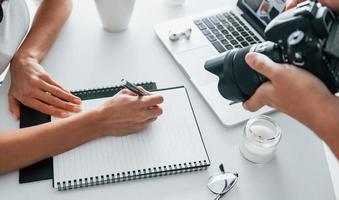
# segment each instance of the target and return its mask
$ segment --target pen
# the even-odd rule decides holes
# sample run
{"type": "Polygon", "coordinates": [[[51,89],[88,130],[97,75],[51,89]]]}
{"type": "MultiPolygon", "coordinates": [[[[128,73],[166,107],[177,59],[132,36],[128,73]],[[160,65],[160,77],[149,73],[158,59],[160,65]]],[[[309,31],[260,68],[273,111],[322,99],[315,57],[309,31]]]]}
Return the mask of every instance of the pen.
{"type": "Polygon", "coordinates": [[[134,84],[129,82],[129,81],[122,79],[121,81],[123,86],[139,96],[144,96],[148,95],[147,93],[140,89],[134,84]]]}

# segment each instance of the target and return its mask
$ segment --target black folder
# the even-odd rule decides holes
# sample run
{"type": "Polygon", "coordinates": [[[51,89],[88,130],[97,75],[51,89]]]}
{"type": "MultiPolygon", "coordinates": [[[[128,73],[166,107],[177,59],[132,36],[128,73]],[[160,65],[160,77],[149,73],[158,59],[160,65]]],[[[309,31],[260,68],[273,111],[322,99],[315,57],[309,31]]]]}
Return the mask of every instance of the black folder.
{"type": "MultiPolygon", "coordinates": [[[[53,178],[53,158],[51,157],[24,168],[19,171],[19,183],[26,183],[36,181],[51,179],[53,178]]],[[[52,118],[48,115],[46,115],[27,107],[21,104],[20,109],[21,113],[20,122],[20,128],[23,128],[37,125],[50,122],[52,118]]],[[[110,97],[114,95],[120,91],[124,86],[117,86],[113,87],[109,87],[93,89],[74,91],[71,93],[79,97],[83,100],[98,98],[110,97]]],[[[157,89],[156,83],[152,82],[146,82],[142,83],[135,84],[141,86],[147,90],[152,91],[157,89]]]]}

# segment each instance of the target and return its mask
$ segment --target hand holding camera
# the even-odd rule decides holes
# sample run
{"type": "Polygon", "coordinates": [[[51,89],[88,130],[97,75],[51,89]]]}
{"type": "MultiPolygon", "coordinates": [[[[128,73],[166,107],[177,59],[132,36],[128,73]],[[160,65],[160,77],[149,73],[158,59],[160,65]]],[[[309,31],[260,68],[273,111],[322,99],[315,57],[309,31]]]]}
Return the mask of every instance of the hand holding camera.
{"type": "MultiPolygon", "coordinates": [[[[337,157],[339,157],[339,145],[336,135],[339,129],[339,99],[333,94],[339,91],[339,45],[337,41],[339,37],[339,24],[333,12],[327,8],[313,2],[308,1],[300,4],[295,8],[288,10],[272,20],[265,30],[266,39],[273,42],[266,42],[241,49],[234,49],[206,62],[205,69],[220,77],[218,86],[219,92],[224,98],[238,102],[242,101],[246,110],[255,111],[266,105],[273,107],[293,117],[310,128],[330,146],[337,157]]],[[[294,0],[287,7],[295,4],[300,0],[294,0]]],[[[331,0],[331,8],[339,8],[334,6],[331,0]]]]}
{"type": "MultiPolygon", "coordinates": [[[[248,54],[246,57],[246,62],[251,68],[269,78],[270,82],[265,83],[260,87],[257,90],[251,98],[243,104],[246,109],[250,111],[255,111],[259,109],[264,105],[268,105],[293,116],[301,116],[299,118],[303,118],[303,108],[311,107],[304,104],[311,101],[305,101],[305,99],[312,99],[312,102],[321,102],[325,105],[328,100],[338,101],[338,99],[331,94],[321,81],[311,74],[306,71],[291,65],[284,65],[272,62],[270,59],[262,55],[248,54]],[[305,98],[300,98],[301,96],[305,98]]],[[[286,6],[287,10],[294,8],[299,3],[303,2],[303,0],[291,0],[286,6]]],[[[337,6],[323,2],[327,6],[334,11],[338,11],[339,5],[337,6]]]]}
{"type": "Polygon", "coordinates": [[[339,48],[337,44],[336,38],[339,38],[339,24],[336,20],[335,15],[326,7],[321,6],[313,2],[307,1],[300,4],[295,8],[287,11],[279,15],[268,24],[265,30],[265,37],[269,41],[240,49],[234,49],[226,52],[206,62],[205,69],[218,76],[220,80],[218,86],[219,92],[225,98],[237,102],[248,100],[254,93],[260,85],[269,80],[266,77],[250,68],[245,61],[246,54],[250,52],[255,52],[264,54],[277,63],[286,63],[291,64],[308,71],[318,77],[334,95],[339,89],[339,69],[338,65],[339,57],[339,48]]]}
{"type": "Polygon", "coordinates": [[[264,83],[259,87],[251,98],[244,103],[244,107],[248,110],[255,111],[266,105],[276,108],[281,111],[289,114],[301,120],[302,120],[304,114],[310,112],[309,108],[313,108],[313,112],[324,112],[318,109],[320,105],[312,105],[316,102],[321,102],[324,104],[330,99],[335,98],[321,81],[313,75],[307,71],[289,64],[282,64],[276,63],[263,54],[255,53],[249,53],[246,57],[247,64],[253,69],[271,80],[264,83]],[[312,99],[312,101],[308,101],[307,99],[312,99]]]}
{"type": "MultiPolygon", "coordinates": [[[[246,55],[246,62],[251,68],[269,78],[270,81],[260,86],[252,97],[243,104],[244,108],[250,111],[255,111],[259,109],[264,105],[268,105],[277,109],[305,122],[305,114],[310,112],[309,108],[312,107],[314,112],[317,107],[320,113],[325,111],[320,105],[314,105],[314,102],[321,102],[322,105],[332,105],[328,102],[338,101],[338,99],[330,93],[323,83],[312,74],[306,71],[291,65],[281,64],[275,63],[271,60],[263,55],[251,54],[246,55]],[[307,105],[308,102],[312,105],[307,105]]],[[[290,9],[296,6],[297,4],[302,2],[302,0],[294,0],[286,5],[286,9],[290,9]]]]}

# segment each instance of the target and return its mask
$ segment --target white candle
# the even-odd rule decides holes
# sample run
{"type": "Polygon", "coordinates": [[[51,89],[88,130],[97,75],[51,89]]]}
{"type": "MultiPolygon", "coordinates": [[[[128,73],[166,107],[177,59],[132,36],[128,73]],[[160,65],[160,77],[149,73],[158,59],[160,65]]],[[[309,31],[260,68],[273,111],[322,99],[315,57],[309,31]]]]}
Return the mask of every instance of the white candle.
{"type": "MultiPolygon", "coordinates": [[[[243,156],[247,159],[255,163],[265,163],[271,160],[274,156],[277,145],[280,140],[280,134],[281,136],[280,129],[275,122],[272,127],[272,123],[269,127],[268,125],[264,123],[258,123],[258,120],[262,122],[264,116],[259,116],[260,119],[256,119],[251,119],[246,126],[243,140],[240,146],[240,150],[243,156]]],[[[268,118],[271,120],[273,119],[268,118]]]]}
{"type": "Polygon", "coordinates": [[[275,134],[273,130],[265,126],[261,125],[254,125],[250,127],[250,130],[257,139],[262,140],[268,140],[275,137],[275,134]]]}

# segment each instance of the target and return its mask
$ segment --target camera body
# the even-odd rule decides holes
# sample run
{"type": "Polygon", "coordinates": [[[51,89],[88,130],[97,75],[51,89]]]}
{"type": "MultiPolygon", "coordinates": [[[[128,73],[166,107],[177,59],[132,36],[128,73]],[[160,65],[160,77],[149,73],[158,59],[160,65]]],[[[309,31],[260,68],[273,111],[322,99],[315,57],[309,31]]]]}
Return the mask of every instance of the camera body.
{"type": "Polygon", "coordinates": [[[268,79],[250,68],[245,61],[245,57],[248,52],[258,52],[266,55],[275,62],[280,63],[288,63],[304,69],[310,72],[319,78],[327,87],[332,93],[336,93],[339,88],[339,25],[333,12],[326,7],[320,5],[314,2],[306,1],[299,4],[294,8],[284,12],[272,20],[267,26],[265,30],[265,37],[269,41],[240,49],[233,49],[217,56],[209,60],[205,63],[205,69],[219,77],[218,89],[221,95],[225,98],[236,102],[245,101],[251,97],[259,86],[268,79]]]}

